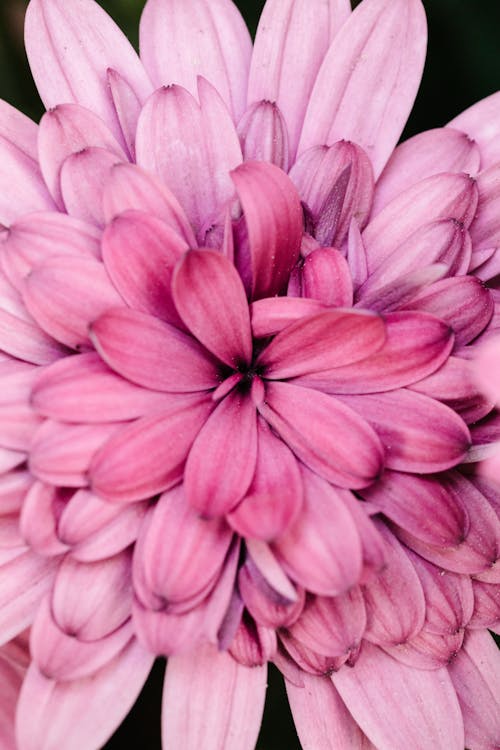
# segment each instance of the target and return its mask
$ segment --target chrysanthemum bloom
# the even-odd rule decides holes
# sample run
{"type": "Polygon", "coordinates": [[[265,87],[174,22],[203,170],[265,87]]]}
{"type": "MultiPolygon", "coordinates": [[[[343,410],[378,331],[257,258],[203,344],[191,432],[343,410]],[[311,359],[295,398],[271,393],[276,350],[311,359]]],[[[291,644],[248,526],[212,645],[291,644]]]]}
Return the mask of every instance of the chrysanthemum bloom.
{"type": "MultiPolygon", "coordinates": [[[[3,746],[20,750],[92,750],[103,745],[135,700],[156,655],[168,655],[162,717],[166,750],[253,750],[265,699],[266,663],[273,660],[284,674],[293,715],[304,750],[352,749],[491,750],[500,743],[497,704],[500,665],[488,628],[499,627],[500,492],[475,470],[500,428],[491,400],[478,392],[469,365],[477,343],[499,328],[498,293],[487,284],[500,268],[500,95],[491,96],[441,129],[425,132],[396,148],[424,67],[426,28],[421,0],[364,0],[352,14],[346,0],[268,0],[253,49],[245,26],[230,0],[147,0],[141,23],[141,59],[93,0],[32,0],[27,13],[26,44],[31,67],[47,111],[38,127],[4,103],[0,110],[0,220],[4,226],[1,260],[1,507],[0,634],[11,654],[13,638],[28,628],[31,660],[17,701],[16,741],[10,726],[3,746]]],[[[2,685],[3,710],[12,712],[24,665],[9,659],[15,674],[2,685]]]]}

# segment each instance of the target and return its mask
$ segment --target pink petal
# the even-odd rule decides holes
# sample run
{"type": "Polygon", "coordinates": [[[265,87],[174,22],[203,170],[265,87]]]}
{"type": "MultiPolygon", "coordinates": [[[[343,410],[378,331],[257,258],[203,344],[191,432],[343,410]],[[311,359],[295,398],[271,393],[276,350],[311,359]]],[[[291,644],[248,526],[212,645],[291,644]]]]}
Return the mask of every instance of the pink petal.
{"type": "Polygon", "coordinates": [[[101,227],[105,224],[102,202],[103,191],[113,167],[121,162],[120,158],[104,149],[93,147],[82,150],[67,157],[62,166],[60,174],[61,193],[64,206],[68,213],[89,223],[101,227]]]}
{"type": "Polygon", "coordinates": [[[151,522],[144,527],[135,549],[134,568],[141,567],[141,576],[152,593],[162,599],[166,608],[171,603],[188,599],[205,589],[206,585],[214,582],[222,567],[233,536],[232,531],[223,520],[204,521],[191,507],[186,500],[182,484],[172,490],[163,494],[153,510],[151,522]]]}
{"type": "Polygon", "coordinates": [[[186,457],[195,437],[206,420],[212,404],[204,400],[196,400],[179,398],[179,407],[153,416],[143,417],[121,430],[114,439],[107,442],[95,456],[90,467],[90,481],[93,491],[105,498],[117,502],[130,502],[150,497],[163,491],[177,483],[182,477],[186,457]]]}
{"type": "Polygon", "coordinates": [[[420,133],[401,144],[394,151],[377,183],[372,212],[373,217],[387,204],[405,190],[421,180],[436,174],[462,172],[474,174],[480,169],[480,151],[478,145],[462,131],[449,128],[437,128],[420,133]]]}
{"type": "Polygon", "coordinates": [[[469,633],[464,643],[464,647],[451,665],[449,670],[458,698],[463,716],[465,728],[465,745],[480,750],[489,750],[499,743],[499,726],[498,719],[500,706],[498,699],[500,683],[500,675],[498,649],[490,634],[485,631],[469,633]]]}
{"type": "Polygon", "coordinates": [[[96,353],[91,352],[62,359],[53,367],[45,369],[38,379],[31,395],[31,403],[38,412],[53,419],[63,421],[92,423],[125,421],[158,411],[176,403],[177,396],[149,390],[135,385],[117,375],[107,367],[96,353]]]}
{"type": "Polygon", "coordinates": [[[353,396],[342,395],[337,398],[358,413],[371,425],[378,435],[385,449],[385,464],[387,468],[416,473],[432,473],[445,470],[458,464],[465,456],[470,445],[470,434],[463,420],[449,407],[425,396],[402,389],[398,389],[391,392],[353,396]]]}
{"type": "Polygon", "coordinates": [[[317,388],[329,393],[345,394],[352,393],[366,394],[392,390],[416,382],[435,371],[445,362],[453,345],[453,334],[448,326],[436,317],[414,312],[393,312],[384,316],[386,335],[386,342],[380,349],[370,356],[352,365],[347,365],[323,372],[309,374],[296,381],[311,388],[317,388]]]}
{"type": "Polygon", "coordinates": [[[284,3],[273,0],[267,3],[259,21],[251,64],[248,97],[249,103],[265,100],[277,103],[285,118],[290,140],[290,156],[294,159],[305,113],[305,104],[309,99],[318,70],[332,40],[350,13],[349,3],[344,0],[332,0],[317,7],[302,0],[288,0],[284,3]],[[294,81],[295,85],[290,87],[290,81],[294,81]]]}
{"type": "Polygon", "coordinates": [[[334,248],[320,248],[310,253],[305,260],[301,270],[301,278],[302,296],[319,300],[326,305],[334,307],[351,307],[353,302],[353,294],[352,281],[346,259],[334,248]]]}
{"type": "Polygon", "coordinates": [[[289,178],[275,166],[259,162],[247,162],[233,171],[232,176],[242,205],[248,238],[251,272],[250,295],[252,299],[269,296],[279,293],[288,279],[290,272],[298,259],[303,225],[302,210],[298,196],[289,178]],[[273,263],[269,263],[269,257],[273,257],[273,263]]]}
{"type": "Polygon", "coordinates": [[[206,750],[218,750],[223,747],[227,750],[253,750],[257,739],[264,704],[266,683],[266,666],[248,667],[242,666],[226,653],[217,651],[212,645],[206,645],[189,654],[172,656],[169,660],[164,685],[162,713],[162,739],[165,747],[181,747],[185,750],[198,750],[201,746],[206,750]]]}
{"type": "Polygon", "coordinates": [[[251,322],[253,335],[257,338],[264,338],[277,333],[296,321],[322,311],[325,309],[325,305],[317,300],[306,298],[280,297],[270,297],[263,299],[257,300],[251,304],[251,322]]]}
{"type": "Polygon", "coordinates": [[[38,128],[35,122],[5,101],[0,100],[0,133],[2,137],[15,144],[19,148],[28,156],[35,160],[37,159],[37,134],[38,128]]]}
{"type": "Polygon", "coordinates": [[[498,138],[500,131],[499,121],[500,109],[500,94],[496,92],[473,105],[451,121],[448,126],[462,130],[477,142],[481,152],[481,166],[486,168],[500,161],[500,142],[498,138]]]}
{"type": "Polygon", "coordinates": [[[133,88],[123,76],[112,68],[108,68],[107,73],[107,79],[114,107],[123,138],[123,142],[126,148],[127,155],[133,160],[135,160],[135,134],[142,103],[140,98],[133,88]]]}
{"type": "Polygon", "coordinates": [[[3,265],[5,272],[12,284],[21,289],[23,280],[31,271],[33,267],[41,263],[51,255],[62,255],[100,257],[100,234],[96,228],[78,219],[57,212],[40,212],[24,216],[10,226],[2,245],[3,265]]]}
{"type": "Polygon", "coordinates": [[[26,495],[18,522],[19,529],[24,539],[35,553],[45,556],[61,555],[68,550],[68,546],[60,541],[57,532],[57,517],[61,507],[64,503],[66,493],[53,486],[35,481],[26,495]]]}
{"type": "Polygon", "coordinates": [[[291,586],[292,593],[295,597],[295,601],[278,593],[275,589],[271,587],[253,563],[253,559],[249,558],[239,571],[238,578],[238,589],[245,606],[256,621],[271,628],[287,627],[297,620],[304,606],[305,594],[303,589],[298,589],[297,593],[291,586]]]}
{"type": "Polygon", "coordinates": [[[500,589],[498,584],[491,584],[480,581],[472,581],[473,597],[473,614],[468,624],[468,628],[481,630],[485,628],[496,630],[500,630],[500,589]]]}
{"type": "Polygon", "coordinates": [[[51,587],[56,566],[53,560],[47,559],[39,556],[30,551],[25,552],[20,547],[21,551],[10,562],[4,563],[1,567],[0,606],[1,604],[0,631],[0,643],[5,643],[18,634],[31,624],[39,604],[43,597],[47,594],[51,587]]]}
{"type": "Polygon", "coordinates": [[[374,508],[421,540],[434,545],[452,546],[461,543],[469,531],[469,516],[464,505],[459,496],[437,479],[411,475],[387,470],[381,479],[371,487],[363,491],[363,498],[373,504],[374,508]]]}
{"type": "Polygon", "coordinates": [[[454,659],[461,648],[464,636],[463,629],[451,634],[439,635],[430,632],[424,627],[418,635],[404,643],[394,646],[383,646],[384,651],[400,662],[416,669],[433,670],[448,666],[454,659]]]}
{"type": "Polygon", "coordinates": [[[0,222],[7,226],[22,214],[34,211],[52,210],[56,207],[44,183],[37,160],[30,155],[23,147],[22,141],[18,146],[15,137],[11,140],[2,128],[0,123],[0,222]]]}
{"type": "Polygon", "coordinates": [[[232,641],[229,653],[237,660],[239,664],[249,667],[254,667],[263,665],[272,659],[276,652],[278,643],[275,630],[253,622],[252,618],[245,613],[242,618],[236,633],[232,641]]]}
{"type": "Polygon", "coordinates": [[[7,473],[0,476],[0,510],[2,514],[7,514],[16,513],[20,511],[26,493],[30,488],[33,483],[28,471],[22,470],[7,473]]]}
{"type": "Polygon", "coordinates": [[[361,569],[361,544],[353,518],[342,501],[342,490],[337,490],[324,480],[305,468],[302,473],[305,491],[303,508],[295,523],[274,543],[273,547],[280,563],[291,578],[310,591],[327,596],[335,596],[347,590],[357,582],[361,569]]]}
{"type": "Polygon", "coordinates": [[[243,537],[252,537],[269,541],[281,535],[288,526],[295,520],[301,509],[303,492],[301,478],[296,459],[284,443],[275,437],[263,419],[259,418],[257,424],[258,434],[257,459],[254,477],[245,497],[235,510],[229,514],[228,520],[232,527],[243,537]]]}
{"type": "Polygon", "coordinates": [[[500,166],[496,165],[478,174],[477,182],[479,193],[479,199],[476,218],[471,226],[471,235],[475,250],[479,250],[498,246],[500,239],[500,230],[498,226],[498,214],[500,207],[500,166]]]}
{"type": "Polygon", "coordinates": [[[152,175],[131,164],[121,163],[113,167],[104,191],[103,200],[103,209],[106,223],[110,223],[115,217],[131,209],[136,209],[162,219],[168,226],[184,239],[189,246],[196,246],[196,240],[191,227],[176,197],[158,180],[152,175]]]}
{"type": "MultiPolygon", "coordinates": [[[[355,307],[368,309],[373,312],[386,313],[398,310],[404,310],[406,306],[419,292],[447,275],[448,267],[443,263],[435,263],[404,274],[386,284],[366,294],[356,303],[355,307]]],[[[470,238],[466,232],[464,234],[467,238],[467,245],[470,249],[470,238]]]]}
{"type": "Polygon", "coordinates": [[[88,333],[90,324],[109,308],[124,304],[111,283],[102,263],[90,257],[53,256],[32,271],[25,281],[24,298],[27,307],[40,326],[57,340],[70,347],[77,349],[90,343],[88,333]]]}
{"type": "Polygon", "coordinates": [[[173,269],[178,259],[189,247],[182,238],[160,219],[139,211],[127,211],[118,216],[107,226],[103,236],[103,258],[106,268],[114,285],[128,305],[136,310],[160,317],[176,325],[180,320],[173,305],[170,288],[173,269]]]}
{"type": "Polygon", "coordinates": [[[385,566],[376,577],[362,588],[365,602],[367,622],[364,638],[369,641],[378,645],[392,644],[396,645],[402,643],[418,634],[424,624],[425,616],[425,604],[424,593],[418,576],[404,548],[382,522],[377,522],[377,527],[386,543],[385,566]]]}
{"type": "Polygon", "coordinates": [[[375,177],[379,175],[400,136],[416,95],[424,65],[426,45],[426,21],[421,2],[398,0],[373,0],[356,9],[341,29],[323,62],[315,82],[307,110],[299,146],[299,153],[314,145],[330,144],[343,138],[353,141],[366,150],[374,166],[375,177]],[[372,95],[376,88],[377,96],[372,95]]]}
{"type": "Polygon", "coordinates": [[[383,459],[383,451],[378,437],[365,421],[338,400],[314,390],[286,383],[274,383],[268,382],[266,386],[266,401],[258,407],[261,414],[302,461],[330,481],[342,487],[359,488],[370,484],[379,474],[383,459]]]}
{"type": "Polygon", "coordinates": [[[217,93],[208,88],[207,83],[203,88],[203,103],[201,108],[193,97],[182,87],[175,85],[157,90],[149,99],[142,111],[138,123],[136,143],[137,163],[160,178],[176,195],[197,234],[204,239],[204,235],[235,191],[228,172],[241,162],[241,152],[235,128],[217,93]]]}
{"type": "Polygon", "coordinates": [[[478,197],[477,186],[474,179],[465,174],[445,174],[430,176],[413,185],[393,199],[368,225],[363,233],[363,240],[366,251],[367,264],[370,271],[378,267],[399,246],[423,225],[442,219],[453,219],[464,224],[465,229],[469,227],[475,215],[478,197]]]}
{"type": "Polygon", "coordinates": [[[455,691],[446,670],[440,669],[433,671],[416,669],[403,665],[373,646],[365,644],[353,670],[342,669],[331,678],[342,699],[357,723],[377,747],[382,747],[386,750],[398,750],[407,746],[427,750],[434,750],[439,747],[445,747],[450,750],[464,750],[464,734],[462,718],[455,691]],[[387,721],[387,715],[397,716],[397,721],[387,721]]]}
{"type": "Polygon", "coordinates": [[[304,683],[304,687],[298,687],[286,679],[286,688],[294,722],[303,750],[339,750],[343,748],[351,750],[374,750],[374,746],[366,738],[349,712],[329,678],[325,676],[318,676],[303,672],[302,676],[304,683]]]}
{"type": "Polygon", "coordinates": [[[70,10],[63,0],[33,0],[26,15],[25,40],[27,52],[35,83],[47,110],[63,102],[76,102],[93,110],[111,127],[119,138],[122,134],[108,86],[107,69],[112,67],[126,79],[139,98],[143,99],[151,92],[151,84],[135,52],[125,36],[98,4],[89,0],[79,0],[70,10]]]}
{"type": "Polygon", "coordinates": [[[111,368],[130,381],[150,389],[182,393],[207,389],[217,385],[217,370],[214,362],[200,345],[191,337],[170,324],[148,314],[123,307],[110,309],[94,321],[90,328],[90,336],[100,355],[111,368]]]}
{"type": "Polygon", "coordinates": [[[21,691],[17,712],[17,739],[19,750],[49,750],[56,747],[71,747],[75,750],[85,750],[102,746],[121,722],[135,701],[151,668],[154,658],[133,640],[120,653],[93,675],[84,679],[66,682],[58,682],[44,677],[35,664],[31,665],[21,691]]]}
{"type": "Polygon", "coordinates": [[[183,321],[196,338],[223,362],[235,369],[249,364],[252,356],[252,343],[249,312],[243,284],[233,265],[220,253],[207,250],[193,250],[186,254],[175,269],[172,286],[172,292],[176,308],[183,321]]]}
{"type": "Polygon", "coordinates": [[[218,405],[198,434],[188,456],[185,472],[185,489],[188,502],[204,517],[210,518],[230,512],[245,495],[250,485],[255,469],[257,453],[257,417],[255,407],[250,398],[233,390],[218,405]]]}
{"type": "Polygon", "coordinates": [[[346,310],[319,313],[291,324],[277,335],[258,357],[257,365],[262,367],[265,379],[282,379],[306,375],[356,363],[381,349],[385,341],[385,326],[382,318],[374,315],[346,310]]]}
{"type": "Polygon", "coordinates": [[[14,664],[6,658],[2,658],[3,654],[0,657],[1,698],[0,705],[0,741],[5,750],[16,750],[16,744],[14,728],[16,706],[24,675],[25,670],[14,664]]]}
{"type": "Polygon", "coordinates": [[[141,58],[155,86],[179,84],[195,95],[197,78],[201,75],[211,82],[219,92],[236,119],[240,118],[245,105],[245,95],[251,52],[251,42],[247,28],[236,7],[227,0],[170,0],[166,3],[159,0],[148,0],[141,18],[140,33],[141,58]],[[164,44],[167,36],[170,43],[164,44]]]}
{"type": "Polygon", "coordinates": [[[267,100],[263,100],[252,105],[245,113],[239,122],[237,130],[241,144],[244,160],[266,161],[276,165],[287,173],[289,165],[289,152],[288,135],[283,115],[275,103],[267,100]]]}
{"type": "MultiPolygon", "coordinates": [[[[120,160],[126,160],[126,155],[104,122],[91,111],[77,104],[59,104],[55,108],[48,111],[42,118],[39,129],[38,142],[40,165],[43,176],[51,194],[59,207],[63,207],[60,184],[60,178],[61,168],[67,157],[90,147],[96,147],[104,149],[115,155],[120,160]]],[[[46,0],[37,0],[37,2],[46,2],[46,0]]]]}
{"type": "Polygon", "coordinates": [[[0,348],[4,352],[28,362],[39,365],[47,364],[55,361],[66,353],[63,347],[41,330],[32,319],[25,320],[11,314],[7,311],[0,309],[0,348]]]}

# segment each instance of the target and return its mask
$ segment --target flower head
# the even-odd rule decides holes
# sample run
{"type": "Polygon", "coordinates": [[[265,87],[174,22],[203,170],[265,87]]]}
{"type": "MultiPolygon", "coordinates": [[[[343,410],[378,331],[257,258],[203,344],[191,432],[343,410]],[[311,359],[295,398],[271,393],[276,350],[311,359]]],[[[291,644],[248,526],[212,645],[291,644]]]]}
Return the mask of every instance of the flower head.
{"type": "MultiPolygon", "coordinates": [[[[424,132],[395,148],[416,93],[425,54],[425,17],[420,0],[364,0],[352,14],[346,2],[267,1],[253,48],[243,22],[230,0],[148,0],[141,20],[141,59],[93,0],[30,0],[26,23],[27,56],[47,111],[38,127],[3,102],[0,109],[0,180],[10,188],[0,196],[1,246],[0,370],[2,401],[0,504],[0,636],[7,645],[29,626],[30,662],[17,705],[18,750],[98,749],[132,705],[157,654],[169,656],[164,688],[163,735],[165,747],[253,750],[264,701],[267,662],[273,661],[284,674],[294,719],[304,748],[343,748],[485,750],[499,741],[493,693],[499,662],[487,628],[498,626],[499,490],[475,470],[499,429],[493,399],[480,393],[469,365],[478,344],[498,328],[498,293],[489,282],[498,272],[500,145],[498,94],[478,104],[444,128],[424,132]]],[[[11,707],[23,670],[19,667],[7,698],[11,707]]]]}

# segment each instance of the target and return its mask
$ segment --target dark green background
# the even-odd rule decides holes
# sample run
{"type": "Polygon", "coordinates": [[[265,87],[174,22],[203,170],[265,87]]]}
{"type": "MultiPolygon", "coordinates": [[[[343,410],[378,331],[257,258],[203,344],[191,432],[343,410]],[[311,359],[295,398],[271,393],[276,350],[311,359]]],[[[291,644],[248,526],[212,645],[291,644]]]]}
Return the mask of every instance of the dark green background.
{"type": "MultiPolygon", "coordinates": [[[[500,88],[500,0],[424,0],[429,20],[429,50],[422,86],[405,134],[409,135],[431,127],[442,125],[471,104],[500,88]]],[[[43,111],[31,79],[23,51],[22,28],[26,0],[0,0],[0,96],[38,120],[43,111]]],[[[163,664],[158,662],[148,683],[132,713],[106,746],[106,750],[121,750],[138,747],[148,750],[159,749],[159,725],[163,664]]],[[[280,680],[272,669],[266,713],[257,750],[296,750],[299,746],[287,711],[286,700],[279,686],[280,680]]],[[[101,0],[100,4],[112,15],[133,42],[137,45],[137,28],[143,0],[101,0]]],[[[253,33],[264,0],[240,0],[239,5],[253,33]]]]}

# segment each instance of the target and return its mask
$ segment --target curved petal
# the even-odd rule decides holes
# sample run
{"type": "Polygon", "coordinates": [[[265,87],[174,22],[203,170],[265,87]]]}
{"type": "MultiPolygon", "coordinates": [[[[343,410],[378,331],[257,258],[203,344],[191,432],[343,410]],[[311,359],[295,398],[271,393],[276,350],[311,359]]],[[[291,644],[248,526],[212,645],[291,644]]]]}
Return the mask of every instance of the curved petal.
{"type": "Polygon", "coordinates": [[[141,58],[155,86],[179,84],[196,95],[197,77],[201,75],[213,84],[220,93],[237,121],[241,115],[245,105],[245,94],[252,47],[248,30],[237,8],[227,0],[167,0],[148,0],[142,14],[140,28],[140,40],[141,58]],[[170,43],[165,44],[166,37],[170,43]]]}
{"type": "Polygon", "coordinates": [[[500,161],[500,93],[496,92],[473,105],[452,120],[447,126],[463,131],[477,142],[481,152],[481,165],[483,169],[488,167],[500,161]]]}
{"type": "Polygon", "coordinates": [[[255,338],[264,338],[278,333],[292,323],[325,310],[325,305],[317,300],[308,298],[280,297],[270,297],[254,301],[250,306],[252,331],[255,338]]]}
{"type": "Polygon", "coordinates": [[[317,77],[310,99],[299,144],[299,153],[314,145],[330,144],[343,138],[353,141],[366,150],[374,166],[375,177],[379,175],[400,136],[416,95],[423,69],[426,49],[426,21],[423,7],[419,0],[369,0],[358,7],[342,27],[324,60],[317,77]],[[377,97],[373,96],[373,89],[377,89],[377,97]]]}
{"type": "Polygon", "coordinates": [[[18,217],[25,213],[35,211],[53,210],[55,205],[43,180],[37,160],[28,155],[22,148],[2,135],[0,130],[0,222],[7,226],[18,217]]]}
{"type": "Polygon", "coordinates": [[[75,0],[71,8],[62,0],[32,0],[27,11],[25,26],[25,44],[34,80],[47,110],[63,102],[77,102],[96,112],[122,140],[122,134],[108,86],[107,75],[108,68],[113,68],[125,78],[142,101],[149,94],[152,86],[135,52],[125,36],[98,4],[92,0],[75,0]]]}
{"type": "Polygon", "coordinates": [[[60,183],[62,200],[67,213],[99,227],[104,226],[105,222],[102,202],[104,187],[114,166],[120,163],[121,159],[107,150],[95,147],[88,147],[67,157],[62,166],[60,174],[60,183]]]}
{"type": "Polygon", "coordinates": [[[249,107],[239,122],[237,130],[241,145],[244,161],[251,160],[270,162],[288,173],[289,161],[289,150],[287,129],[283,116],[277,105],[273,102],[266,100],[261,100],[249,107]]]}
{"type": "Polygon", "coordinates": [[[301,269],[300,278],[302,295],[307,298],[314,298],[329,306],[336,307],[351,307],[353,302],[353,292],[352,281],[347,262],[340,252],[333,248],[318,248],[307,256],[301,269]]]}

